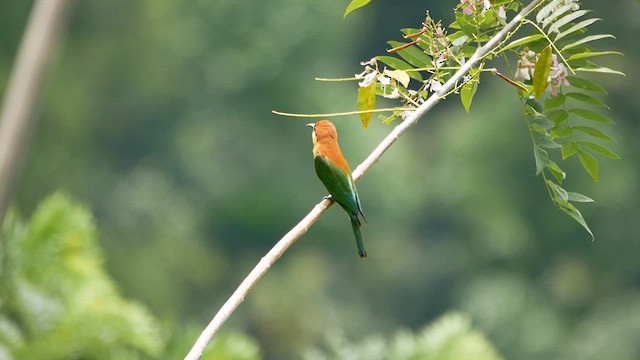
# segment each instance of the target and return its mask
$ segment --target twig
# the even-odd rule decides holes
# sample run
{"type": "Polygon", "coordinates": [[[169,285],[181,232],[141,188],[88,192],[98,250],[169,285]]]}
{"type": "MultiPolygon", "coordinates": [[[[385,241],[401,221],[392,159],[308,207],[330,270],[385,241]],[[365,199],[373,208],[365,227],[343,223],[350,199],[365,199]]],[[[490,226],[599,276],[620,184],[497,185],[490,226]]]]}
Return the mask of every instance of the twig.
{"type": "Polygon", "coordinates": [[[371,113],[398,111],[412,110],[415,108],[399,108],[393,108],[377,109],[356,111],[342,112],[333,113],[315,114],[303,114],[282,112],[274,110],[272,110],[272,114],[283,116],[305,118],[332,117],[341,116],[354,115],[371,113]]]}
{"type": "Polygon", "coordinates": [[[28,137],[29,131],[32,126],[32,114],[36,101],[42,79],[51,56],[52,46],[55,42],[69,0],[38,0],[34,4],[14,63],[14,67],[10,77],[0,116],[0,225],[3,218],[10,199],[12,184],[28,143],[28,137]]]}
{"type": "MultiPolygon", "coordinates": [[[[324,200],[313,208],[311,212],[284,236],[260,261],[225,303],[202,333],[184,360],[195,360],[200,358],[205,348],[231,314],[244,300],[248,292],[275,262],[282,256],[283,252],[307,231],[332,204],[330,200],[324,200]]],[[[492,38],[475,52],[473,56],[434,94],[397,126],[392,131],[353,172],[354,181],[359,179],[372,165],[376,163],[388,148],[410,127],[417,123],[420,118],[441,100],[442,96],[454,88],[456,83],[462,79],[478,61],[490,51],[531,11],[543,0],[534,0],[524,8],[500,31],[492,38]]]]}

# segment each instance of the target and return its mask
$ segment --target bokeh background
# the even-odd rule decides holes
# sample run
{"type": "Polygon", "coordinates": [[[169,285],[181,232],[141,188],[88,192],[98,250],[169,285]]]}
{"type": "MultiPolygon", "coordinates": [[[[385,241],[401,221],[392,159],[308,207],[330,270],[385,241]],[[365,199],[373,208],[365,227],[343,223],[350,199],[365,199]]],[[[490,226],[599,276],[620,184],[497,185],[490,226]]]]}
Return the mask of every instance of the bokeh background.
{"type": "MultiPolygon", "coordinates": [[[[326,194],[313,169],[308,120],[274,116],[270,110],[313,113],[344,111],[355,109],[355,83],[318,83],[313,77],[347,77],[361,71],[359,62],[385,52],[387,40],[398,40],[400,27],[417,27],[428,8],[432,17],[450,24],[455,1],[379,1],[342,19],[346,1],[194,1],[162,0],[112,1],[76,0],[44,86],[37,114],[38,124],[13,197],[15,210],[26,220],[50,194],[60,191],[92,212],[106,269],[122,296],[148,309],[170,340],[177,333],[190,334],[185,341],[169,341],[161,358],[181,358],[206,323],[265,252],[326,194]]],[[[560,164],[569,174],[566,188],[591,196],[597,203],[580,207],[597,238],[594,242],[578,224],[552,206],[541,179],[536,177],[532,146],[512,88],[497,78],[484,75],[469,115],[465,113],[455,95],[440,104],[394,145],[357,185],[369,223],[363,228],[369,259],[358,260],[348,218],[334,206],[264,277],[224,327],[225,334],[243,334],[265,359],[291,359],[320,354],[337,342],[359,344],[376,337],[391,338],[400,331],[417,331],[449,311],[464,313],[506,359],[640,359],[640,178],[639,77],[640,4],[633,0],[591,1],[582,2],[604,20],[592,26],[593,33],[611,33],[617,37],[598,46],[623,52],[626,56],[601,59],[600,64],[626,72],[627,77],[593,75],[607,90],[608,115],[617,122],[610,132],[619,142],[611,146],[624,159],[601,162],[601,180],[595,185],[574,158],[560,164]]],[[[4,0],[0,4],[0,92],[4,90],[32,1],[4,0]]],[[[335,118],[343,151],[354,168],[392,128],[374,119],[366,131],[356,117],[335,118]]]]}

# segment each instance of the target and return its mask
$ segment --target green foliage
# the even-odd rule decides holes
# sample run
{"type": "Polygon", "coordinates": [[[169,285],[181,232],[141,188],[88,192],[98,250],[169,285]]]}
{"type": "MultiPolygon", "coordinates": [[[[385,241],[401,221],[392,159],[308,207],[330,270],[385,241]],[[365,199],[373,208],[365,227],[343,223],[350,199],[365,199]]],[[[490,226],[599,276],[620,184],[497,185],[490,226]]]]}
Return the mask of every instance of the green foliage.
{"type": "MultiPolygon", "coordinates": [[[[518,82],[501,75],[508,83],[518,88],[533,143],[536,175],[542,175],[544,183],[554,204],[575,219],[591,234],[590,230],[581,214],[561,193],[566,192],[561,186],[567,175],[543,147],[552,150],[560,149],[563,161],[577,153],[581,166],[596,183],[600,176],[600,166],[593,153],[609,159],[620,158],[614,151],[592,140],[614,141],[593,123],[614,124],[609,118],[584,106],[609,109],[603,101],[589,94],[576,91],[563,92],[563,88],[571,86],[575,80],[575,87],[590,92],[605,92],[600,86],[589,80],[573,75],[579,72],[625,75],[618,71],[598,65],[591,59],[607,55],[622,55],[616,51],[595,51],[591,46],[591,42],[612,37],[608,34],[583,36],[590,25],[597,22],[599,18],[586,18],[592,11],[580,10],[579,3],[554,0],[541,2],[535,12],[528,14],[517,26],[516,31],[510,32],[498,47],[481,59],[479,66],[471,70],[452,92],[459,93],[463,107],[468,113],[478,87],[480,74],[492,58],[501,56],[511,69],[508,54],[518,55],[517,69],[513,75],[518,82]],[[524,24],[532,25],[533,33],[522,35],[524,24]],[[545,170],[555,182],[546,178],[545,170]],[[542,103],[538,101],[547,95],[542,103]]],[[[358,90],[358,110],[374,110],[376,104],[367,97],[372,82],[379,82],[383,90],[378,95],[399,99],[403,104],[402,111],[393,111],[390,116],[380,116],[385,123],[404,117],[425,100],[431,92],[436,92],[470,56],[505,25],[508,11],[516,11],[524,5],[519,1],[492,1],[489,7],[482,1],[466,0],[457,5],[454,22],[447,29],[427,15],[420,29],[403,29],[404,38],[410,42],[388,41],[392,48],[387,52],[396,56],[377,56],[366,64],[365,71],[355,78],[365,78],[358,90]],[[405,73],[419,85],[410,88],[411,83],[396,81],[387,76],[389,69],[405,73]],[[386,66],[381,72],[378,62],[386,66]],[[389,91],[395,96],[388,96],[389,91]]],[[[364,127],[368,125],[371,113],[361,114],[364,127]]]]}
{"type": "Polygon", "coordinates": [[[552,61],[551,54],[551,47],[547,45],[540,53],[535,65],[535,71],[533,75],[533,84],[535,96],[538,99],[540,99],[544,92],[547,86],[549,74],[550,74],[552,61]]]}
{"type": "MultiPolygon", "coordinates": [[[[155,318],[140,304],[122,298],[104,268],[102,253],[97,241],[95,225],[89,212],[58,192],[45,200],[37,210],[28,224],[22,223],[13,211],[7,218],[2,235],[6,251],[0,271],[2,275],[0,319],[0,353],[3,359],[68,359],[72,358],[95,359],[154,359],[182,357],[198,335],[196,331],[175,331],[167,342],[167,335],[155,318]]],[[[222,333],[204,354],[203,359],[255,360],[260,358],[259,348],[251,338],[238,333],[222,333]]]]}
{"type": "Polygon", "coordinates": [[[323,350],[317,349],[307,352],[305,360],[333,359],[340,360],[364,359],[373,360],[407,360],[411,359],[432,360],[461,360],[465,359],[484,360],[498,360],[503,359],[482,333],[472,327],[469,317],[461,313],[454,312],[443,315],[418,333],[414,334],[407,331],[398,331],[390,342],[378,337],[370,337],[358,343],[349,343],[343,336],[333,336],[328,339],[327,349],[323,350]]]}
{"type": "MultiPolygon", "coordinates": [[[[376,84],[375,82],[365,87],[359,87],[358,92],[358,110],[363,111],[370,110],[375,108],[376,98],[376,84]]],[[[372,113],[366,112],[360,115],[363,127],[366,129],[372,116],[372,113]]]]}
{"type": "Polygon", "coordinates": [[[347,7],[343,16],[344,17],[346,17],[349,13],[368,4],[371,0],[351,0],[351,1],[347,7]]]}
{"type": "MultiPolygon", "coordinates": [[[[223,332],[216,335],[215,340],[211,342],[204,351],[200,359],[203,360],[257,360],[262,359],[259,347],[254,339],[246,335],[236,332],[223,332]]],[[[203,329],[194,325],[186,329],[182,328],[175,330],[167,345],[167,351],[162,355],[162,359],[183,359],[203,329]]]]}
{"type": "Polygon", "coordinates": [[[90,359],[115,359],[159,358],[164,342],[164,336],[157,321],[140,305],[122,298],[104,270],[101,252],[98,246],[93,221],[88,212],[61,194],[55,194],[45,201],[37,210],[28,224],[24,224],[12,213],[3,227],[3,237],[6,249],[2,270],[2,306],[0,315],[5,329],[11,329],[0,337],[0,346],[15,359],[67,359],[76,357],[90,359]]]}

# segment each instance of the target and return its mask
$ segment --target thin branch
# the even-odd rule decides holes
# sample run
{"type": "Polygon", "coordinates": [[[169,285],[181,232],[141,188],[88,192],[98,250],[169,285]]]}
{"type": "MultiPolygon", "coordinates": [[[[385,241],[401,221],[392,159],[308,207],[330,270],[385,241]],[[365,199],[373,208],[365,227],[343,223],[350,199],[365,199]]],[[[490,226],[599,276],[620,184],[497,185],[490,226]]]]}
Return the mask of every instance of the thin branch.
{"type": "Polygon", "coordinates": [[[10,199],[12,185],[27,146],[29,130],[32,126],[33,112],[40,86],[48,63],[51,57],[52,48],[64,18],[65,10],[70,0],[37,0],[33,6],[14,64],[13,70],[10,77],[0,116],[0,225],[3,218],[10,199]]]}
{"type": "MultiPolygon", "coordinates": [[[[285,250],[306,232],[333,203],[328,200],[324,200],[318,204],[265,255],[225,303],[202,333],[184,360],[195,360],[200,358],[205,348],[233,312],[244,300],[249,291],[277,260],[281,257],[285,250]]],[[[353,172],[354,181],[359,179],[389,148],[408,128],[414,125],[436,104],[441,100],[442,96],[454,88],[456,83],[462,79],[478,62],[505,38],[512,29],[524,19],[542,0],[534,0],[524,8],[500,31],[492,38],[475,52],[473,56],[434,94],[397,126],[393,130],[353,172]]]]}
{"type": "Polygon", "coordinates": [[[353,111],[332,113],[314,114],[308,114],[290,113],[273,110],[272,111],[273,114],[283,116],[305,118],[332,117],[341,116],[356,115],[369,113],[388,112],[397,111],[414,110],[414,108],[408,108],[396,107],[398,108],[393,108],[377,109],[367,110],[353,111]]]}

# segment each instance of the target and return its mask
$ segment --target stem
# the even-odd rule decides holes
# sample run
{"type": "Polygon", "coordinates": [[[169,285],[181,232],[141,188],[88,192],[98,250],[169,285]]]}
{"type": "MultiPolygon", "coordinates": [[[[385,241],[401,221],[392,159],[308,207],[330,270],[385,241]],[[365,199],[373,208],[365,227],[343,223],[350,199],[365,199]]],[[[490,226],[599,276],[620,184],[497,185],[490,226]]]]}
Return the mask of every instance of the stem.
{"type": "Polygon", "coordinates": [[[65,10],[70,0],[38,0],[34,4],[14,63],[0,115],[0,224],[1,224],[11,197],[13,183],[27,149],[29,131],[33,126],[33,114],[41,83],[51,56],[52,48],[64,18],[65,10]]]}
{"type": "Polygon", "coordinates": [[[312,114],[307,114],[289,113],[272,110],[272,113],[278,115],[292,117],[308,118],[329,117],[342,116],[381,112],[397,111],[414,110],[414,108],[404,108],[400,107],[398,108],[393,108],[377,109],[356,111],[342,112],[334,113],[312,114]]]}
{"type": "Polygon", "coordinates": [[[340,82],[353,81],[362,80],[356,77],[350,77],[348,78],[315,78],[316,81],[329,82],[340,82]]]}
{"type": "MultiPolygon", "coordinates": [[[[200,358],[205,348],[236,308],[243,302],[249,291],[266,272],[282,255],[286,249],[290,246],[308,230],[330,206],[332,202],[328,200],[323,200],[318,204],[273,247],[259,262],[221,308],[201,334],[184,360],[195,360],[200,358]]],[[[369,168],[375,164],[397,139],[421,118],[436,104],[441,100],[443,95],[452,90],[457,82],[461,80],[471,69],[507,35],[509,31],[522,21],[524,16],[543,0],[533,0],[500,31],[481,47],[477,49],[473,56],[432,96],[413,112],[402,122],[393,129],[373,151],[353,172],[353,179],[358,180],[369,168]]]]}

